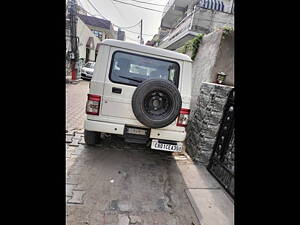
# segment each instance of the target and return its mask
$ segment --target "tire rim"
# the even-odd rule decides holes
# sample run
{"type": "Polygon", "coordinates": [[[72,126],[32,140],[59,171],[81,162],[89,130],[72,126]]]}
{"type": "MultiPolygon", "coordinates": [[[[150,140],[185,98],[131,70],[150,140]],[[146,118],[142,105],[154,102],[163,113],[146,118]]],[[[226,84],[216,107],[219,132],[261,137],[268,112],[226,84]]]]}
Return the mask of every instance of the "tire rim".
{"type": "Polygon", "coordinates": [[[170,114],[172,110],[173,102],[171,98],[168,94],[163,91],[159,90],[153,90],[146,95],[143,102],[144,110],[144,111],[147,115],[149,117],[152,119],[160,120],[165,118],[170,114]]]}

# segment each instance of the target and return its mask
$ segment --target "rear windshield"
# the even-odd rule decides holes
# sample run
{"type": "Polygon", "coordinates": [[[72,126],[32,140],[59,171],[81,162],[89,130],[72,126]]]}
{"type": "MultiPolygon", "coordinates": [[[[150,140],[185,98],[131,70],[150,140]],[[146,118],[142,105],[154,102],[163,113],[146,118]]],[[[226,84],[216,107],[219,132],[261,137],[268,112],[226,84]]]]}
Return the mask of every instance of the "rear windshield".
{"type": "Polygon", "coordinates": [[[94,68],[94,63],[90,62],[89,62],[85,64],[84,67],[89,68],[94,68]]]}
{"type": "Polygon", "coordinates": [[[178,87],[179,75],[179,67],[178,63],[145,56],[117,51],[113,54],[111,67],[110,72],[110,80],[117,83],[126,84],[136,86],[140,83],[147,79],[158,78],[164,79],[168,80],[172,82],[178,87]]]}

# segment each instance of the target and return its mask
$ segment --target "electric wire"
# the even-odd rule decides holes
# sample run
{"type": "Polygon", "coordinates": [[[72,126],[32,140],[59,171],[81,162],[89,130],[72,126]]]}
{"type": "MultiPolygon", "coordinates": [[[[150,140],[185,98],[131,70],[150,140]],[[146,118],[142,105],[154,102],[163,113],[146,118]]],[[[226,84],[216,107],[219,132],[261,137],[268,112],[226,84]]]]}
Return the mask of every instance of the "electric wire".
{"type": "MultiPolygon", "coordinates": [[[[114,7],[117,11],[121,18],[123,18],[124,17],[121,12],[116,5],[112,0],[110,0],[112,3],[114,7]]],[[[123,27],[119,27],[124,29],[125,28],[132,28],[140,24],[140,20],[138,23],[132,26],[123,27]]]]}
{"type": "MultiPolygon", "coordinates": [[[[132,33],[139,34],[141,34],[139,32],[135,32],[130,30],[124,29],[125,30],[132,33]]],[[[143,33],[142,35],[149,36],[154,36],[154,34],[151,34],[153,35],[143,33]]]]}
{"type": "Polygon", "coordinates": [[[164,5],[153,3],[146,2],[137,0],[130,0],[132,1],[141,3],[146,4],[158,6],[162,6],[165,7],[165,5],[164,5]]]}
{"type": "MultiPolygon", "coordinates": [[[[108,19],[102,15],[99,11],[90,0],[87,0],[89,3],[97,13],[99,13],[100,16],[105,19],[109,21],[112,21],[108,19]]],[[[114,23],[112,23],[113,25],[119,28],[123,28],[123,29],[127,27],[124,27],[117,25],[114,23]]],[[[140,22],[140,20],[138,23],[132,26],[130,26],[128,27],[133,27],[137,26],[140,22]]]]}
{"type": "MultiPolygon", "coordinates": [[[[129,32],[137,34],[141,34],[138,32],[133,32],[135,31],[128,30],[128,28],[119,26],[114,23],[112,23],[113,25],[122,29],[129,32]]],[[[87,0],[99,14],[101,17],[109,21],[111,20],[109,20],[102,15],[99,11],[90,1],[91,0],[87,0]]],[[[148,34],[144,33],[141,35],[150,36],[154,36],[154,34],[148,34]]],[[[128,27],[131,28],[132,28],[140,24],[140,20],[138,23],[133,26],[128,27]]],[[[95,17],[96,15],[91,14],[91,13],[86,10],[85,10],[89,15],[90,13],[90,15],[95,17]]]]}
{"type": "Polygon", "coordinates": [[[139,42],[141,40],[137,39],[136,40],[129,37],[127,37],[125,38],[139,43],[139,42]]]}
{"type": "Polygon", "coordinates": [[[154,9],[141,6],[140,6],[133,4],[124,2],[117,0],[113,0],[113,1],[124,4],[134,6],[139,8],[143,8],[144,9],[153,11],[158,12],[164,13],[163,12],[163,11],[158,10],[154,9]]]}

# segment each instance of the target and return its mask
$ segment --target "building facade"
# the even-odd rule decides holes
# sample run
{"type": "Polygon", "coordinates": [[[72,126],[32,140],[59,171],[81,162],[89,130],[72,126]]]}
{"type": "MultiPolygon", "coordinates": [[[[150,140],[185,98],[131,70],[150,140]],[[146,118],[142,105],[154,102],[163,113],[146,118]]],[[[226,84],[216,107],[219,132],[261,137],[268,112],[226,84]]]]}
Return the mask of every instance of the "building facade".
{"type": "Polygon", "coordinates": [[[206,34],[225,26],[234,27],[234,0],[221,0],[223,1],[215,0],[169,0],[165,7],[164,12],[162,15],[161,25],[159,29],[159,40],[158,47],[171,50],[175,50],[181,47],[189,40],[190,40],[200,33],[206,34]]]}
{"type": "MultiPolygon", "coordinates": [[[[120,29],[116,31],[114,30],[111,22],[110,21],[82,14],[78,14],[77,21],[77,26],[78,46],[79,56],[80,62],[96,61],[100,44],[104,39],[112,39],[125,40],[125,32],[120,29]]],[[[70,37],[70,26],[68,23],[68,18],[67,17],[66,30],[66,52],[69,52],[71,50],[70,37]]],[[[80,12],[85,13],[81,10],[80,12]]]]}
{"type": "Polygon", "coordinates": [[[105,39],[116,39],[115,32],[114,30],[111,22],[107,20],[102,19],[95,17],[79,14],[78,15],[78,16],[87,26],[94,34],[94,35],[100,39],[100,41],[104,40],[105,39]]]}
{"type": "Polygon", "coordinates": [[[78,17],[77,28],[77,34],[79,38],[78,48],[79,54],[79,59],[83,60],[85,62],[92,61],[96,61],[97,53],[98,55],[99,44],[101,43],[101,39],[100,39],[96,36],[94,32],[92,32],[88,26],[79,18],[78,17]]]}

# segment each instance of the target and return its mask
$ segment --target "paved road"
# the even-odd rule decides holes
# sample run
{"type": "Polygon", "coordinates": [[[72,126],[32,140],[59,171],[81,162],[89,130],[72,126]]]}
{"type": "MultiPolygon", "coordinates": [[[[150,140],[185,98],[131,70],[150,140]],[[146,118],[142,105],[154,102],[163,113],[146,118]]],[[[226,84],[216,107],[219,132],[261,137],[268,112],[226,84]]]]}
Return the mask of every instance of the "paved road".
{"type": "Polygon", "coordinates": [[[81,81],[77,84],[66,84],[66,128],[67,130],[78,129],[82,129],[83,127],[83,123],[85,116],[85,108],[87,97],[89,81],[81,81]]]}
{"type": "MultiPolygon", "coordinates": [[[[93,147],[85,146],[82,131],[66,134],[66,189],[67,213],[66,217],[68,225],[78,225],[82,224],[99,225],[199,225],[195,212],[185,192],[186,188],[203,187],[203,181],[217,186],[204,175],[202,179],[194,178],[206,170],[199,170],[185,154],[173,154],[151,150],[143,145],[125,143],[122,138],[115,136],[105,138],[100,145],[93,147]]],[[[82,130],[86,97],[88,89],[88,82],[83,81],[78,84],[67,85],[67,127],[70,131],[75,128],[82,130]]]]}
{"type": "Polygon", "coordinates": [[[85,145],[80,145],[77,147],[68,146],[67,151],[67,225],[87,224],[100,225],[127,225],[131,224],[142,225],[198,225],[197,218],[185,192],[186,185],[181,173],[182,169],[188,171],[188,166],[193,164],[190,160],[183,155],[174,156],[168,153],[151,150],[142,145],[124,143],[119,137],[114,136],[104,140],[101,144],[95,147],[89,147],[85,145]],[[137,223],[133,223],[136,219],[137,223]]]}

